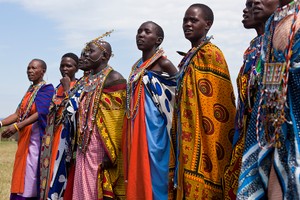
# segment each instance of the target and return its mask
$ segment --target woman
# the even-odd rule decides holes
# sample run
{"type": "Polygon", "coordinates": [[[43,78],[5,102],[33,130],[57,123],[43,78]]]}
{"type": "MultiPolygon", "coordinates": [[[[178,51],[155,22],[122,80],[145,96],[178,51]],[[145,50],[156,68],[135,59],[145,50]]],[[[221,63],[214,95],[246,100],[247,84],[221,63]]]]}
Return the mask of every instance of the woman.
{"type": "Polygon", "coordinates": [[[9,126],[2,132],[2,137],[7,138],[13,135],[17,131],[19,135],[18,144],[18,148],[16,154],[12,178],[11,193],[10,199],[14,200],[17,199],[36,199],[39,195],[39,175],[38,171],[40,151],[40,144],[41,138],[44,134],[46,125],[46,118],[51,100],[54,93],[54,89],[52,84],[48,84],[42,79],[46,71],[46,63],[42,60],[38,59],[34,59],[28,64],[27,71],[28,78],[32,83],[26,93],[18,107],[16,112],[1,121],[1,126],[9,126]]]}
{"type": "Polygon", "coordinates": [[[73,194],[73,199],[91,199],[114,198],[124,196],[124,188],[122,192],[123,179],[120,175],[122,167],[120,164],[120,147],[122,124],[124,114],[125,102],[125,95],[126,81],[120,74],[107,64],[111,56],[111,45],[101,39],[103,36],[88,42],[84,50],[84,65],[91,70],[89,76],[84,80],[84,84],[79,99],[77,132],[78,134],[74,183],[73,194]]]}
{"type": "Polygon", "coordinates": [[[177,71],[174,65],[164,55],[164,51],[158,48],[164,39],[163,29],[157,24],[151,21],[142,24],[137,31],[136,42],[138,49],[142,51],[142,58],[135,63],[128,79],[127,88],[127,100],[126,115],[123,136],[123,146],[125,161],[125,177],[127,185],[126,194],[126,199],[168,199],[169,179],[169,167],[170,155],[174,155],[171,149],[171,145],[170,130],[172,122],[173,107],[176,84],[175,75],[177,71]]]}
{"type": "Polygon", "coordinates": [[[265,27],[265,22],[275,10],[278,4],[278,0],[256,0],[258,1],[250,0],[246,0],[245,8],[243,11],[243,24],[246,29],[256,29],[257,36],[251,41],[249,46],[244,53],[244,62],[241,68],[237,79],[238,91],[238,102],[235,122],[235,130],[233,146],[233,151],[230,163],[224,176],[225,187],[224,196],[225,199],[236,199],[239,181],[238,181],[241,169],[243,154],[247,154],[247,150],[249,149],[246,137],[255,137],[254,132],[247,132],[248,130],[250,120],[253,106],[256,100],[258,84],[261,70],[261,59],[260,61],[262,43],[265,27]],[[258,7],[262,8],[254,12],[253,10],[258,7]]]}
{"type": "Polygon", "coordinates": [[[42,142],[41,161],[41,178],[40,176],[41,184],[41,199],[56,199],[62,197],[66,186],[69,164],[71,156],[70,153],[66,147],[66,140],[70,140],[66,131],[64,128],[63,117],[65,106],[68,101],[69,97],[68,93],[69,93],[70,88],[72,89],[76,82],[75,74],[78,70],[78,57],[72,53],[68,53],[62,56],[60,66],[60,70],[62,77],[60,81],[61,83],[57,86],[56,91],[51,103],[50,108],[50,112],[48,116],[47,126],[45,135],[42,142]]]}

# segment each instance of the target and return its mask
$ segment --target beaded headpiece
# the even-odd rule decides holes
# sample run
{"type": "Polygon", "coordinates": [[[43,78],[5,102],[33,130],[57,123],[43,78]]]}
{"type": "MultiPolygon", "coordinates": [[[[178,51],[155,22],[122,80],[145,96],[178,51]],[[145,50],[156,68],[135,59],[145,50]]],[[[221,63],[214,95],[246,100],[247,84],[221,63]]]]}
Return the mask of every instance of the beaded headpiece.
{"type": "Polygon", "coordinates": [[[84,49],[85,50],[89,49],[88,48],[88,44],[92,43],[96,45],[98,47],[104,52],[108,52],[107,51],[101,44],[101,42],[105,41],[102,39],[107,36],[111,36],[109,35],[114,31],[113,29],[109,31],[94,39],[87,43],[84,49]]]}

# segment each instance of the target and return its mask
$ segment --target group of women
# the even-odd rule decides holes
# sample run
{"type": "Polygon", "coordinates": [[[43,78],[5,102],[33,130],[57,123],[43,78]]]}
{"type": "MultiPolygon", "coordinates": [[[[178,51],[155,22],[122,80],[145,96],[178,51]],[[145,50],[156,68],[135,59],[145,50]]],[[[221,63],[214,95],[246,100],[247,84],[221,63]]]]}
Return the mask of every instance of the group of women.
{"type": "Polygon", "coordinates": [[[136,39],[137,48],[142,52],[142,57],[133,66],[127,82],[120,73],[114,70],[108,63],[112,53],[111,45],[103,39],[109,32],[88,42],[82,51],[80,58],[71,52],[62,56],[60,66],[61,77],[60,84],[55,88],[42,79],[46,71],[46,63],[39,59],[34,59],[28,64],[27,71],[28,78],[32,83],[20,103],[15,113],[0,121],[0,126],[6,126],[1,137],[9,137],[18,131],[18,145],[13,172],[10,199],[149,199],[300,199],[300,172],[299,167],[300,153],[300,108],[299,103],[300,77],[299,26],[298,13],[300,6],[299,0],[246,0],[243,18],[244,27],[256,29],[257,34],[244,54],[244,63],[237,78],[238,90],[238,103],[236,111],[230,76],[226,62],[220,49],[211,43],[207,34],[213,23],[214,19],[212,10],[204,4],[193,4],[186,10],[183,20],[183,29],[186,39],[190,41],[192,48],[186,53],[180,52],[183,58],[177,69],[166,57],[160,46],[164,38],[163,29],[155,22],[147,21],[138,28],[136,39]],[[85,73],[79,80],[74,77],[79,68],[85,73]]]}

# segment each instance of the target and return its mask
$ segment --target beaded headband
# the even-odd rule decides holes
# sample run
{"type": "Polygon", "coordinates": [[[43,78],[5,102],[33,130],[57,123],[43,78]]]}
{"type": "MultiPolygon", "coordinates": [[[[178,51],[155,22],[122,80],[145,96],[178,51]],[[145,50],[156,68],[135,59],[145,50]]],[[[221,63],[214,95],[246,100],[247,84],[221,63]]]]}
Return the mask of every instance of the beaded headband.
{"type": "Polygon", "coordinates": [[[107,36],[111,36],[109,35],[114,31],[113,29],[109,31],[94,39],[86,44],[86,47],[84,48],[85,50],[88,49],[88,44],[92,43],[94,44],[104,52],[108,52],[107,51],[101,44],[101,42],[105,41],[102,39],[107,36]]]}

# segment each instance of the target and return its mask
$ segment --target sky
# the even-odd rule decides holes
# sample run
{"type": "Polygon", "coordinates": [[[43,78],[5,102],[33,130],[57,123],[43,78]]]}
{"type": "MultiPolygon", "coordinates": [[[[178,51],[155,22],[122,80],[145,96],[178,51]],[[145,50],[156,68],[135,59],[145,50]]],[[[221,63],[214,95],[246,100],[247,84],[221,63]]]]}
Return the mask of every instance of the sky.
{"type": "MultiPolygon", "coordinates": [[[[215,18],[213,25],[208,34],[215,38],[211,41],[218,46],[223,52],[227,61],[233,85],[236,93],[236,78],[243,61],[243,53],[248,46],[250,41],[256,34],[254,30],[246,30],[241,23],[245,0],[203,0],[199,2],[187,0],[182,1],[176,0],[113,0],[107,1],[96,0],[0,0],[0,65],[1,69],[0,84],[0,119],[13,114],[30,84],[26,74],[28,63],[34,58],[43,59],[47,64],[47,72],[43,79],[57,87],[61,76],[59,69],[60,61],[63,54],[70,52],[79,55],[86,43],[108,31],[114,29],[110,37],[105,38],[112,46],[114,56],[110,60],[109,64],[127,79],[133,64],[141,57],[141,53],[136,46],[135,39],[136,31],[144,21],[153,21],[161,25],[165,33],[165,38],[161,46],[165,51],[167,57],[177,66],[182,58],[175,51],[188,51],[191,47],[190,42],[184,38],[182,27],[182,19],[187,8],[194,3],[202,3],[207,5],[213,10],[215,18]]],[[[77,72],[77,78],[82,77],[82,72],[77,72]]]]}

